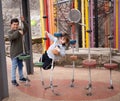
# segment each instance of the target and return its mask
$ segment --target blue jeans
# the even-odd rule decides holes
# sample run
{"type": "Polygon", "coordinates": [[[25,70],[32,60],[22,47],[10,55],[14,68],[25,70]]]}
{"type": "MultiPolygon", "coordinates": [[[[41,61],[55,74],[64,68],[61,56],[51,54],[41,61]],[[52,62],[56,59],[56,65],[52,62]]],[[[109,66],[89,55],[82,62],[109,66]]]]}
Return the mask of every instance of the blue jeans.
{"type": "Polygon", "coordinates": [[[16,57],[12,59],[12,68],[11,72],[12,80],[16,80],[16,70],[18,66],[19,79],[22,79],[23,77],[23,61],[18,59],[17,57],[16,57]]]}

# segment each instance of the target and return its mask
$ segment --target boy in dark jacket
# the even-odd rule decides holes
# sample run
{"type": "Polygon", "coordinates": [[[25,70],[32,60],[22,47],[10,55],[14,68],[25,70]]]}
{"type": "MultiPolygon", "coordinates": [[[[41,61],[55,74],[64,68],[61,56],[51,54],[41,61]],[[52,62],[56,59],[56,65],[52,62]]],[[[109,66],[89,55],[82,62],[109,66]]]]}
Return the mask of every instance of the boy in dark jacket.
{"type": "Polygon", "coordinates": [[[11,24],[10,22],[11,26],[10,24],[11,29],[8,33],[8,35],[10,43],[10,55],[12,63],[11,74],[12,84],[16,86],[20,86],[19,85],[16,80],[16,69],[18,65],[19,80],[22,82],[25,82],[26,80],[26,78],[24,78],[23,73],[23,61],[18,59],[18,56],[23,53],[23,44],[22,39],[23,35],[27,32],[28,28],[28,26],[24,19],[24,17],[21,17],[21,21],[22,21],[24,27],[23,29],[19,28],[19,20],[17,18],[11,19],[11,24]]]}

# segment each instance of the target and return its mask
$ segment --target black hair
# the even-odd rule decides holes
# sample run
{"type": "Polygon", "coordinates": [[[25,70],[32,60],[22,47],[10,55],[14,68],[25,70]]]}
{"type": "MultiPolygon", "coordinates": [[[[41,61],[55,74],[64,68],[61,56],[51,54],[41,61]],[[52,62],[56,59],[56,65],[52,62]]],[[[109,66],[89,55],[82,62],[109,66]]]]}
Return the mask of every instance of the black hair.
{"type": "Polygon", "coordinates": [[[11,24],[14,23],[14,22],[19,24],[19,20],[16,18],[11,19],[11,23],[10,21],[11,24]]]}

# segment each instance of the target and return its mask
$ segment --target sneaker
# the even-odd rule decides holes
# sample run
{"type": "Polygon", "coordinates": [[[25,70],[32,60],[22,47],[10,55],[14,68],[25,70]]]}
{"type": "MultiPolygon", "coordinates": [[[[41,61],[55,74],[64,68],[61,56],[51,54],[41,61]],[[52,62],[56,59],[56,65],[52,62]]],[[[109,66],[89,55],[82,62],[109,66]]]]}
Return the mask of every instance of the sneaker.
{"type": "Polygon", "coordinates": [[[20,79],[19,78],[20,82],[26,82],[27,80],[27,79],[23,77],[24,78],[20,79]]]}
{"type": "Polygon", "coordinates": [[[16,80],[12,80],[12,84],[15,86],[19,86],[19,85],[16,80]]]}

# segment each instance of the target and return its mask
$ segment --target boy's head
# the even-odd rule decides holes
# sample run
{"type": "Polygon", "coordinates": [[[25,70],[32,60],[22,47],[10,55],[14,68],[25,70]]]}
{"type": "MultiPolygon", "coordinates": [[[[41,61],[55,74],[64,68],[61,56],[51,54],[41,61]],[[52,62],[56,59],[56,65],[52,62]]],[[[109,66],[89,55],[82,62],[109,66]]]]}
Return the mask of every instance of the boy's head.
{"type": "Polygon", "coordinates": [[[65,45],[69,43],[69,39],[70,39],[68,34],[67,33],[63,33],[62,37],[60,39],[60,43],[63,45],[65,45]]]}
{"type": "Polygon", "coordinates": [[[10,25],[11,23],[11,29],[13,30],[17,30],[19,26],[19,20],[16,18],[12,19],[11,19],[10,25]]]}

